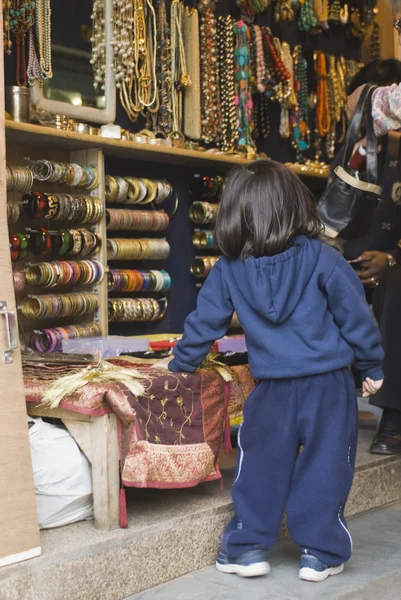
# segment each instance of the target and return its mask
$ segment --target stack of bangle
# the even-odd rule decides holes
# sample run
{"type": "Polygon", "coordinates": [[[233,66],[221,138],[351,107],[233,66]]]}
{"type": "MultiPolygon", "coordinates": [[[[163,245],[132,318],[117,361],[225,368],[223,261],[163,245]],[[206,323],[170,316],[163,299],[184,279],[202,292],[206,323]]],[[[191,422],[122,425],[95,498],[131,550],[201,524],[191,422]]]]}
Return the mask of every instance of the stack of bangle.
{"type": "Polygon", "coordinates": [[[161,320],[164,316],[167,309],[167,297],[158,300],[151,298],[118,298],[109,300],[108,304],[109,322],[147,322],[161,320]]]}
{"type": "Polygon", "coordinates": [[[193,244],[196,248],[206,249],[216,249],[217,246],[215,236],[215,232],[212,230],[199,230],[194,233],[192,240],[193,244]]]}
{"type": "Polygon", "coordinates": [[[7,220],[9,224],[13,224],[17,223],[20,217],[20,207],[17,203],[13,202],[7,202],[7,220]]]}
{"type": "Polygon", "coordinates": [[[219,209],[219,204],[213,204],[205,202],[197,201],[191,205],[189,212],[189,216],[192,222],[199,224],[206,224],[215,222],[219,209]]]}
{"type": "Polygon", "coordinates": [[[106,175],[105,181],[106,183],[106,202],[111,204],[115,203],[134,204],[142,205],[151,203],[160,204],[167,200],[174,192],[172,187],[166,180],[152,180],[147,178],[123,177],[106,175]]]}
{"type": "Polygon", "coordinates": [[[136,210],[118,209],[106,209],[106,221],[108,230],[143,231],[164,231],[168,228],[169,222],[169,216],[163,211],[136,210]]]}
{"type": "Polygon", "coordinates": [[[92,231],[85,229],[61,229],[54,232],[50,232],[45,227],[38,230],[31,230],[29,247],[33,254],[39,256],[45,256],[53,252],[61,256],[68,255],[74,255],[87,256],[100,247],[101,241],[99,237],[92,231]]]}
{"type": "Polygon", "coordinates": [[[224,184],[224,179],[220,176],[203,176],[196,174],[193,178],[191,185],[191,192],[194,198],[198,199],[209,198],[218,198],[222,191],[224,184]]]}
{"type": "Polygon", "coordinates": [[[145,291],[166,292],[171,286],[171,279],[169,274],[164,270],[152,270],[148,271],[130,270],[119,270],[111,269],[108,274],[108,291],[133,292],[145,291]]]}
{"type": "Polygon", "coordinates": [[[99,307],[99,300],[97,294],[93,292],[73,292],[68,294],[29,295],[22,301],[21,310],[24,317],[31,319],[56,318],[81,316],[94,313],[99,307]]]}
{"type": "Polygon", "coordinates": [[[31,171],[28,166],[14,166],[6,165],[6,177],[7,191],[11,191],[26,192],[32,188],[33,182],[33,176],[31,171]]]}
{"type": "Polygon", "coordinates": [[[14,289],[16,293],[20,293],[24,291],[26,283],[26,279],[25,276],[23,272],[19,270],[13,270],[13,277],[14,289]]]}
{"type": "Polygon", "coordinates": [[[23,196],[23,205],[25,214],[30,218],[45,219],[56,221],[62,221],[70,223],[95,224],[102,220],[104,213],[104,209],[103,205],[99,199],[91,196],[74,196],[70,194],[45,194],[38,192],[31,192],[23,196]]]}
{"type": "Polygon", "coordinates": [[[104,276],[104,269],[99,261],[91,261],[85,260],[80,262],[70,261],[64,261],[42,262],[28,266],[26,275],[26,279],[28,283],[34,286],[41,286],[48,288],[70,284],[75,285],[89,285],[101,282],[104,276]]]}
{"type": "Polygon", "coordinates": [[[36,331],[31,335],[30,344],[33,349],[39,352],[61,352],[63,340],[101,336],[101,331],[100,326],[94,323],[89,324],[71,325],[71,326],[51,328],[36,331]]]}
{"type": "Polygon", "coordinates": [[[209,274],[211,270],[216,263],[220,257],[212,256],[205,256],[203,257],[196,257],[192,263],[190,269],[192,274],[196,277],[201,279],[205,279],[209,274]]]}
{"type": "Polygon", "coordinates": [[[30,167],[32,173],[35,180],[43,182],[65,184],[74,187],[79,187],[86,190],[91,190],[96,189],[99,185],[99,176],[96,168],[89,166],[81,166],[77,164],[62,163],[46,160],[36,160],[30,167]]]}
{"type": "Polygon", "coordinates": [[[113,238],[107,240],[107,256],[109,260],[163,260],[168,258],[170,251],[170,247],[168,243],[165,239],[155,239],[147,238],[135,239],[113,238]]]}
{"type": "Polygon", "coordinates": [[[29,243],[27,235],[24,233],[10,233],[9,236],[11,259],[12,261],[16,261],[25,258],[27,255],[29,247],[29,243]]]}

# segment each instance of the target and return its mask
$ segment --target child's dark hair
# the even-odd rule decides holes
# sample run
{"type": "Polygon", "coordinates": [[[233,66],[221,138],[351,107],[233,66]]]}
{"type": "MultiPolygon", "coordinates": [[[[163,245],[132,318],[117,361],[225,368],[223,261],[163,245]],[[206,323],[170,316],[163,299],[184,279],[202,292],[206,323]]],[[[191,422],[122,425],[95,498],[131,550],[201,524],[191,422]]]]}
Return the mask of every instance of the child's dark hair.
{"type": "Polygon", "coordinates": [[[216,234],[219,247],[223,254],[230,259],[271,256],[281,253],[290,247],[295,237],[303,234],[316,238],[322,231],[322,226],[317,214],[314,199],[310,191],[301,181],[299,177],[282,164],[268,160],[259,160],[233,170],[228,177],[222,196],[216,226],[216,234]]]}

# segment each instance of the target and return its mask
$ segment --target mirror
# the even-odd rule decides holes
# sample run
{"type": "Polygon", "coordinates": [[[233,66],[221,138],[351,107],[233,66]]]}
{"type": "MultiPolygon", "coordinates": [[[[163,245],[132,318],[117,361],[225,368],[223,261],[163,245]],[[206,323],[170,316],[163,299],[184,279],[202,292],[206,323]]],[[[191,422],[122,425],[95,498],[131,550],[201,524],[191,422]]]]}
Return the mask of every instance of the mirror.
{"type": "Polygon", "coordinates": [[[52,52],[53,78],[36,83],[32,90],[32,101],[38,108],[54,114],[61,114],[79,121],[101,124],[113,123],[116,115],[116,97],[114,77],[112,69],[112,48],[110,44],[112,31],[110,19],[112,15],[112,0],[99,0],[104,2],[105,35],[106,51],[105,62],[106,72],[104,88],[95,90],[93,69],[90,62],[92,55],[92,22],[93,0],[56,0],[51,1],[52,52]]]}

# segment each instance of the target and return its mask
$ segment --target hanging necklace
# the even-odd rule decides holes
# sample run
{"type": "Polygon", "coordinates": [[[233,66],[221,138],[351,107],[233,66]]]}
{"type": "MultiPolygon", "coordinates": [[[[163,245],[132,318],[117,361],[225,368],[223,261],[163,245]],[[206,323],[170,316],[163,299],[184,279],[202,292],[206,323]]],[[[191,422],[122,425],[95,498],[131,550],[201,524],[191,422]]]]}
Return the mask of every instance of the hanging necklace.
{"type": "Polygon", "coordinates": [[[238,137],[236,108],[235,101],[234,56],[234,34],[232,18],[228,16],[218,18],[217,26],[218,59],[221,96],[221,115],[222,121],[220,147],[225,152],[231,152],[235,147],[238,137]]]}
{"type": "Polygon", "coordinates": [[[209,144],[213,142],[218,144],[221,136],[221,104],[220,93],[219,70],[217,58],[217,44],[216,35],[217,25],[215,16],[211,9],[207,8],[201,15],[200,36],[201,68],[201,80],[202,138],[204,142],[209,144]]]}
{"type": "Polygon", "coordinates": [[[315,57],[315,66],[317,81],[317,96],[316,119],[317,129],[319,137],[325,137],[330,129],[330,120],[328,102],[328,83],[326,59],[325,55],[322,53],[318,53],[315,57]]]}
{"type": "Polygon", "coordinates": [[[299,15],[298,27],[300,31],[309,31],[314,28],[317,24],[314,8],[314,0],[304,0],[301,4],[299,15]]]}
{"type": "Polygon", "coordinates": [[[157,119],[157,130],[167,134],[172,132],[172,105],[171,82],[171,57],[170,34],[170,27],[167,19],[166,6],[166,0],[159,0],[157,14],[157,27],[158,37],[157,54],[158,58],[157,63],[157,80],[159,84],[159,89],[160,105],[157,119]]]}
{"type": "Polygon", "coordinates": [[[105,27],[104,0],[95,0],[93,4],[93,10],[91,15],[92,25],[92,35],[91,39],[92,47],[92,57],[90,61],[92,65],[94,76],[94,87],[96,91],[100,88],[101,90],[105,90],[106,59],[105,27]]]}
{"type": "Polygon", "coordinates": [[[186,7],[183,20],[184,49],[189,73],[192,84],[184,89],[184,132],[187,137],[193,140],[199,140],[201,136],[201,106],[200,89],[201,85],[200,72],[199,39],[199,14],[197,9],[186,7]]]}
{"type": "Polygon", "coordinates": [[[249,48],[250,34],[248,26],[241,20],[234,24],[235,46],[234,54],[235,62],[236,96],[235,101],[237,108],[237,127],[239,135],[238,146],[253,146],[254,144],[252,137],[253,123],[253,103],[251,94],[250,79],[250,71],[249,67],[250,61],[250,52],[249,48]]]}

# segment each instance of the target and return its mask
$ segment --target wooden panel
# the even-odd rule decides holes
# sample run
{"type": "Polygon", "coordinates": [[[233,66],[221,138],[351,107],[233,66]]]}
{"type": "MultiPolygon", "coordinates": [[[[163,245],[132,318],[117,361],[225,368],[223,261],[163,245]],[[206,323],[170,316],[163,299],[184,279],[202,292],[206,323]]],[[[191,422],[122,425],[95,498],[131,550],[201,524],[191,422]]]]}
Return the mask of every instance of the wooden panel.
{"type": "MultiPolygon", "coordinates": [[[[240,157],[221,154],[213,154],[206,152],[192,151],[184,149],[171,148],[121,140],[115,140],[101,137],[54,129],[32,124],[19,123],[8,121],[6,125],[7,142],[28,145],[41,144],[49,148],[63,148],[73,150],[100,148],[106,156],[123,157],[134,159],[161,163],[178,164],[190,167],[205,168],[217,168],[223,171],[228,169],[234,165],[249,164],[247,160],[240,157]]],[[[313,175],[300,171],[299,173],[304,179],[327,179],[327,173],[318,173],[313,175]]]]}
{"type": "MultiPolygon", "coordinates": [[[[40,554],[40,540],[36,512],[36,507],[29,444],[20,351],[13,351],[13,363],[4,364],[4,351],[7,346],[7,340],[4,316],[0,316],[0,491],[0,566],[28,558],[40,554]]],[[[3,90],[0,96],[0,272],[1,283],[0,300],[6,301],[9,309],[15,311],[15,305],[9,248],[6,209],[5,140],[4,107],[3,90]]],[[[0,82],[4,79],[2,37],[0,43],[0,82]]],[[[0,30],[2,30],[2,16],[0,12],[0,30]]]]}

